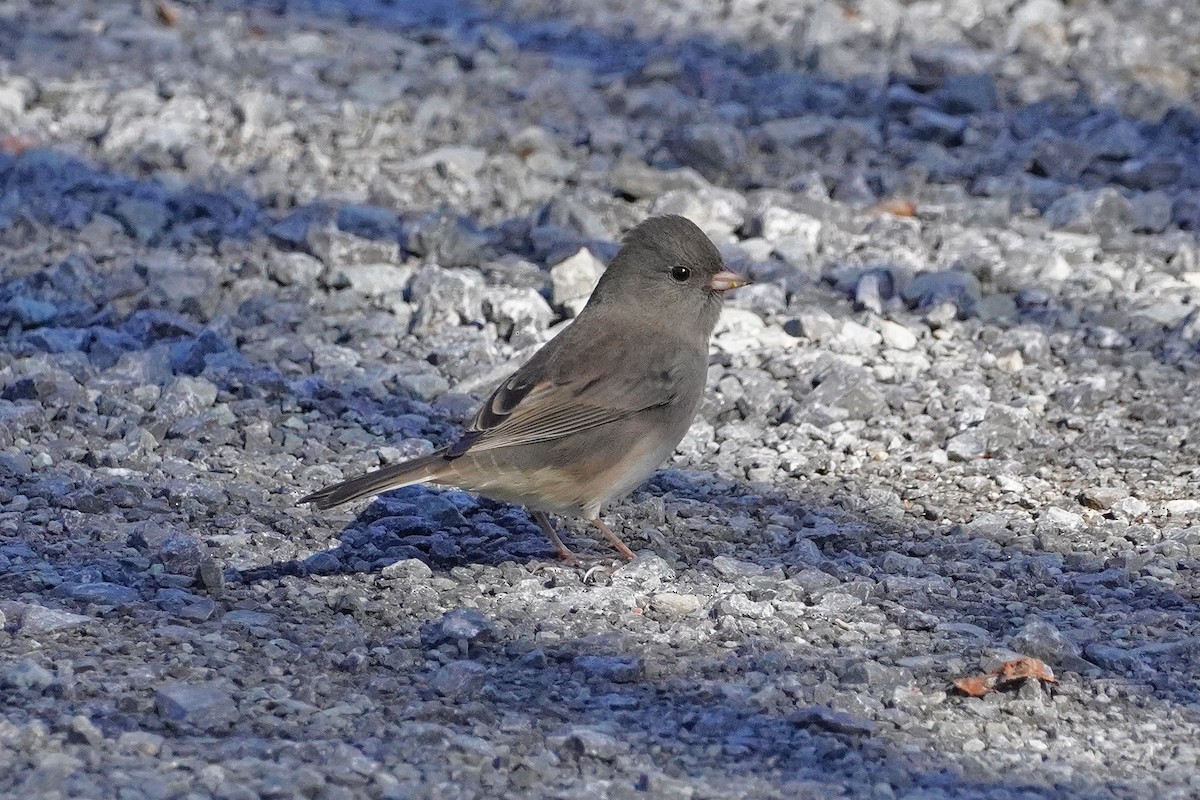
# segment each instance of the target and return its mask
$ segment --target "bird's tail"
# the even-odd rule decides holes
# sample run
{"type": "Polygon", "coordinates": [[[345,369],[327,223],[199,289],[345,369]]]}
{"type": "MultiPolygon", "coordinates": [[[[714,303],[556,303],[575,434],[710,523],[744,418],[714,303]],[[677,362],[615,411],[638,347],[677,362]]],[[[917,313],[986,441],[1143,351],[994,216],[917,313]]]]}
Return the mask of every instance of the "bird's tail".
{"type": "Polygon", "coordinates": [[[447,462],[442,452],[435,453],[390,466],[318,490],[301,498],[298,503],[312,503],[319,509],[327,509],[355,500],[375,495],[388,490],[425,482],[433,479],[447,462]]]}

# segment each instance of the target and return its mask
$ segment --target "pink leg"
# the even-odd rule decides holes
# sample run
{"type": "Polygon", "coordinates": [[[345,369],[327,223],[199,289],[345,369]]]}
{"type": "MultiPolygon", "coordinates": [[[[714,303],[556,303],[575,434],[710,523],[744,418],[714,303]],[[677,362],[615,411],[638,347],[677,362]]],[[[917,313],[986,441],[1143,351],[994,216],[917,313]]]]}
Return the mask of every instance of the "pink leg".
{"type": "Polygon", "coordinates": [[[625,544],[612,530],[598,519],[594,519],[589,521],[593,526],[597,528],[619,553],[628,560],[632,561],[636,559],[636,554],[629,548],[625,544]]]}
{"type": "Polygon", "coordinates": [[[557,533],[552,522],[544,512],[538,511],[530,511],[531,516],[554,546],[560,558],[565,562],[575,565],[579,563],[579,559],[563,542],[557,533]]]}

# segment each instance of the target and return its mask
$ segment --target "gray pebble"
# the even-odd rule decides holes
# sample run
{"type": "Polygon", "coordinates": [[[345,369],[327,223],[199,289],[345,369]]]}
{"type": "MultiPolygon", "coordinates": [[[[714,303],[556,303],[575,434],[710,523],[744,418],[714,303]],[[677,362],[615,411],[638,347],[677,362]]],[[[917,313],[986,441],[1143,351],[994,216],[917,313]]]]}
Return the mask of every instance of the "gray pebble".
{"type": "Polygon", "coordinates": [[[618,755],[627,749],[617,738],[608,733],[590,728],[577,727],[564,734],[548,739],[548,743],[560,752],[572,753],[577,757],[584,756],[610,762],[618,755]]]}
{"type": "Polygon", "coordinates": [[[813,309],[798,313],[794,319],[785,324],[784,330],[796,336],[802,336],[814,342],[822,342],[834,339],[841,331],[844,323],[823,310],[813,309]]]}
{"type": "Polygon", "coordinates": [[[789,721],[800,727],[809,728],[815,728],[836,733],[859,735],[869,735],[875,731],[876,726],[871,720],[858,718],[829,708],[814,706],[809,706],[793,712],[789,717],[789,721]]]}
{"type": "Polygon", "coordinates": [[[1061,664],[1065,657],[1079,655],[1079,647],[1048,622],[1040,619],[1035,619],[1028,622],[1010,638],[1009,645],[1012,649],[1025,655],[1032,656],[1052,665],[1061,664]]]}
{"type": "Polygon", "coordinates": [[[20,619],[19,632],[25,636],[35,636],[63,631],[78,628],[93,622],[91,617],[81,615],[44,607],[36,604],[28,604],[23,607],[20,619]]]}
{"type": "Polygon", "coordinates": [[[168,588],[158,590],[155,597],[156,601],[160,607],[183,619],[192,620],[202,622],[210,618],[216,610],[216,604],[211,598],[195,595],[179,589],[168,588]]]}
{"type": "Polygon", "coordinates": [[[742,195],[734,191],[712,187],[706,187],[698,191],[675,190],[662,195],[652,206],[651,213],[655,215],[674,214],[688,218],[709,235],[719,240],[729,235],[740,226],[744,217],[747,203],[742,195]]]}
{"type": "Polygon", "coordinates": [[[902,288],[902,295],[909,304],[922,311],[928,311],[943,303],[949,303],[963,313],[970,313],[981,297],[981,291],[978,279],[968,273],[956,271],[919,273],[902,288]]]}
{"type": "Polygon", "coordinates": [[[107,582],[95,582],[91,583],[61,585],[56,592],[62,596],[71,598],[81,603],[101,605],[118,606],[135,603],[140,599],[139,592],[134,588],[107,582]]]}
{"type": "Polygon", "coordinates": [[[650,606],[654,610],[672,616],[686,616],[699,610],[703,604],[701,598],[694,594],[669,592],[659,592],[651,596],[650,606]]]}
{"type": "Polygon", "coordinates": [[[336,556],[328,552],[320,552],[310,556],[303,561],[305,569],[311,574],[320,575],[326,575],[338,573],[343,570],[343,564],[336,556]]]}
{"type": "Polygon", "coordinates": [[[233,625],[243,626],[248,628],[255,627],[270,627],[276,624],[276,616],[270,613],[250,610],[237,609],[226,612],[222,617],[222,622],[233,625]]]}
{"type": "Polygon", "coordinates": [[[748,577],[762,575],[766,570],[761,565],[743,561],[727,556],[719,556],[713,559],[712,566],[717,573],[726,577],[748,577]]]}
{"type": "Polygon", "coordinates": [[[1132,229],[1135,223],[1134,209],[1129,202],[1114,189],[1072,192],[1055,201],[1046,211],[1045,216],[1048,223],[1055,227],[1074,232],[1099,234],[1103,237],[1111,237],[1132,229]]]}
{"type": "Polygon", "coordinates": [[[155,704],[159,717],[169,726],[179,729],[192,729],[209,732],[221,731],[230,728],[239,718],[239,712],[233,698],[224,687],[214,683],[195,684],[171,683],[158,690],[154,695],[155,704]]]}
{"type": "Polygon", "coordinates": [[[285,286],[314,286],[325,269],[324,265],[317,259],[306,253],[290,251],[279,252],[275,251],[270,254],[266,269],[272,279],[285,286]]]}
{"type": "Polygon", "coordinates": [[[82,741],[93,747],[101,745],[105,738],[103,733],[87,716],[77,715],[70,719],[70,726],[72,738],[82,741]]]}
{"type": "Polygon", "coordinates": [[[884,399],[873,377],[863,369],[839,363],[833,363],[815,376],[816,387],[804,398],[805,405],[810,409],[831,419],[867,419],[879,412],[884,407],[884,399]]]}
{"type": "Polygon", "coordinates": [[[489,674],[488,668],[479,662],[467,660],[451,661],[436,672],[431,681],[432,688],[442,696],[458,700],[464,700],[475,696],[483,689],[489,674]]]}
{"type": "Polygon", "coordinates": [[[385,576],[398,579],[407,583],[417,583],[427,580],[433,576],[433,572],[427,564],[417,559],[404,559],[385,566],[381,572],[385,576]]]}
{"type": "Polygon", "coordinates": [[[168,208],[158,200],[127,197],[118,201],[113,211],[113,216],[123,224],[130,235],[142,243],[148,243],[156,239],[168,224],[170,218],[168,208]]]}
{"type": "Polygon", "coordinates": [[[480,324],[484,321],[482,302],[484,287],[483,279],[476,273],[465,270],[444,269],[437,266],[426,266],[419,271],[413,279],[411,292],[416,308],[413,328],[418,331],[431,332],[449,325],[480,324]]]}
{"type": "Polygon", "coordinates": [[[549,326],[553,313],[551,307],[539,293],[532,289],[514,289],[503,287],[488,287],[483,298],[483,312],[486,319],[496,324],[500,337],[516,345],[536,343],[539,334],[549,326]]]}
{"type": "Polygon", "coordinates": [[[913,109],[909,116],[909,123],[912,129],[913,136],[920,140],[933,141],[946,145],[955,145],[961,142],[967,123],[964,118],[950,114],[943,113],[932,109],[918,107],[913,109]]]}
{"type": "Polygon", "coordinates": [[[471,644],[478,642],[482,643],[493,640],[497,634],[496,624],[475,609],[456,609],[445,613],[441,619],[430,628],[425,638],[427,646],[435,646],[445,643],[455,644],[465,657],[471,644]]]}
{"type": "Polygon", "coordinates": [[[620,683],[633,683],[642,679],[645,668],[643,659],[636,656],[599,656],[585,655],[576,657],[572,663],[572,668],[589,678],[620,683]]]}
{"type": "Polygon", "coordinates": [[[718,181],[735,171],[742,164],[746,148],[745,138],[737,127],[724,123],[702,123],[685,126],[671,141],[670,149],[682,165],[693,167],[702,175],[711,180],[718,181]]]}
{"type": "Polygon", "coordinates": [[[117,747],[121,752],[137,754],[148,757],[153,757],[159,753],[165,740],[164,736],[147,731],[123,731],[117,738],[117,747]]]}
{"type": "Polygon", "coordinates": [[[19,692],[41,692],[50,686],[54,681],[54,674],[31,659],[21,659],[9,665],[0,672],[0,686],[19,692]]]}
{"type": "Polygon", "coordinates": [[[975,114],[990,111],[996,107],[998,97],[995,82],[990,74],[948,74],[935,94],[935,99],[949,112],[955,114],[975,114]]]}

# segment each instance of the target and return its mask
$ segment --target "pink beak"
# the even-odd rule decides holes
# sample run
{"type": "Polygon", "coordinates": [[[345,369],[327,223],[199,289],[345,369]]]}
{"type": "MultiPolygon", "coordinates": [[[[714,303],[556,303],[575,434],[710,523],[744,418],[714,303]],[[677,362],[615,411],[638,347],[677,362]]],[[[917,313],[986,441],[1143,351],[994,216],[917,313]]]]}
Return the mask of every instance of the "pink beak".
{"type": "Polygon", "coordinates": [[[708,282],[707,288],[713,291],[724,292],[750,284],[750,280],[729,270],[722,270],[711,277],[708,282]]]}

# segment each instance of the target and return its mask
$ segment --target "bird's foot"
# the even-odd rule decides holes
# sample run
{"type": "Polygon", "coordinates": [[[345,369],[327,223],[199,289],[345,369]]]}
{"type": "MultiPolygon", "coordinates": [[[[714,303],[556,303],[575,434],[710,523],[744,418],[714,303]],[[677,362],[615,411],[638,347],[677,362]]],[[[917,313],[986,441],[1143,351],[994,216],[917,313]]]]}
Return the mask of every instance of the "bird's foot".
{"type": "Polygon", "coordinates": [[[592,525],[598,529],[623,558],[629,561],[635,560],[637,556],[612,530],[598,519],[588,520],[592,525]]]}
{"type": "Polygon", "coordinates": [[[566,554],[560,552],[556,561],[542,563],[532,567],[531,571],[538,572],[545,570],[551,570],[565,567],[577,572],[582,572],[582,580],[584,584],[590,585],[600,583],[616,569],[621,564],[610,557],[596,556],[580,556],[568,550],[566,554]]]}
{"type": "MultiPolygon", "coordinates": [[[[589,576],[599,565],[597,562],[605,563],[607,559],[591,557],[582,558],[569,549],[558,534],[552,522],[544,512],[532,511],[530,515],[542,530],[554,547],[559,559],[565,563],[576,567],[587,568],[589,576]]],[[[597,519],[588,521],[597,528],[625,560],[632,561],[636,559],[636,554],[607,526],[597,519]]]]}

